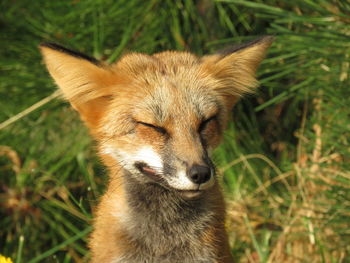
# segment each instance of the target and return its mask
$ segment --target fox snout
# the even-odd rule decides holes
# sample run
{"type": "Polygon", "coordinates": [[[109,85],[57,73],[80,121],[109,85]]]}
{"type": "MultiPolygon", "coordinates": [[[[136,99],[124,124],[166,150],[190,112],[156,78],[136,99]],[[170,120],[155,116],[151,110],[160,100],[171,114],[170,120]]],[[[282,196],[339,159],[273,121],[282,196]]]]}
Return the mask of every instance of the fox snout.
{"type": "Polygon", "coordinates": [[[203,184],[209,181],[212,175],[212,170],[209,166],[197,165],[193,165],[189,170],[187,174],[188,178],[194,183],[199,185],[202,184],[203,184]]]}
{"type": "MultiPolygon", "coordinates": [[[[146,149],[142,149],[136,153],[137,159],[134,159],[134,164],[129,166],[136,169],[136,173],[130,170],[132,174],[136,175],[138,179],[141,183],[153,183],[155,182],[163,186],[172,190],[183,191],[200,191],[208,189],[214,185],[215,178],[214,166],[208,157],[204,158],[200,163],[193,163],[189,165],[190,162],[182,160],[174,155],[170,156],[168,155],[162,156],[150,147],[146,149]]],[[[121,157],[126,160],[130,160],[130,157],[120,155],[120,153],[116,155],[120,159],[121,157]]],[[[124,166],[128,168],[128,165],[124,166]]]]}
{"type": "Polygon", "coordinates": [[[186,163],[181,163],[174,172],[169,174],[169,178],[166,178],[170,186],[175,189],[182,191],[197,191],[206,190],[213,186],[215,182],[215,170],[213,165],[209,158],[205,158],[200,164],[196,163],[189,165],[186,163]]]}
{"type": "MultiPolygon", "coordinates": [[[[135,162],[134,166],[138,169],[138,171],[148,178],[156,182],[160,183],[164,182],[167,186],[180,191],[197,191],[204,190],[209,188],[213,185],[214,173],[214,168],[210,165],[199,165],[195,164],[190,167],[185,173],[181,172],[175,172],[172,174],[168,172],[161,171],[157,171],[153,166],[153,168],[144,162],[135,162]]],[[[167,169],[168,171],[172,169],[167,169]]]]}

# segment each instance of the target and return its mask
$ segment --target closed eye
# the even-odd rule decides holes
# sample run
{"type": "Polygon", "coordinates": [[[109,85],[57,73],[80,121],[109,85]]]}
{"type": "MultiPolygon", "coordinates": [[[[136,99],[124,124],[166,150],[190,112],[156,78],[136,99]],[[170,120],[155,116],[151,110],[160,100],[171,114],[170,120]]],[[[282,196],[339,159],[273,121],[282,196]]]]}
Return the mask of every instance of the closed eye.
{"type": "Polygon", "coordinates": [[[200,126],[199,124],[198,132],[201,133],[206,127],[210,122],[217,119],[217,115],[213,115],[213,116],[201,122],[200,126]]]}
{"type": "Polygon", "coordinates": [[[137,122],[138,124],[149,127],[153,129],[162,134],[167,134],[167,133],[166,129],[162,127],[156,126],[152,124],[141,122],[137,122]]]}

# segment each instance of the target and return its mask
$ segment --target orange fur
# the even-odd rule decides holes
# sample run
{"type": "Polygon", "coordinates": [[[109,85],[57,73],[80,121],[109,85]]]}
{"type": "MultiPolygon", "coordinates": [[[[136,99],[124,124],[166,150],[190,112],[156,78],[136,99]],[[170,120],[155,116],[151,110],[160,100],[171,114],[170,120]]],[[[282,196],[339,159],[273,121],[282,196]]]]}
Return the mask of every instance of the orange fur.
{"type": "Polygon", "coordinates": [[[51,45],[42,45],[41,50],[50,74],[61,89],[64,96],[79,113],[99,145],[99,153],[102,160],[109,170],[110,181],[106,192],[102,197],[95,216],[94,230],[90,244],[93,262],[119,263],[124,262],[195,262],[233,262],[231,257],[224,225],[225,211],[223,198],[219,187],[210,169],[212,165],[207,152],[215,148],[221,140],[231,109],[239,97],[256,87],[255,72],[272,40],[272,37],[266,37],[226,54],[207,55],[201,58],[186,52],[169,51],[151,55],[132,53],[125,56],[117,63],[110,65],[94,63],[79,54],[51,45]],[[191,220],[192,211],[178,210],[179,206],[188,207],[202,215],[191,220]],[[206,181],[196,182],[198,175],[209,176],[206,181]],[[198,166],[205,167],[205,172],[199,173],[198,166]],[[161,244],[162,239],[170,244],[161,244]],[[194,192],[192,185],[198,186],[194,192]],[[174,238],[174,232],[180,236],[174,238]],[[190,175],[192,170],[195,176],[190,175]],[[142,196],[144,190],[147,194],[142,196]],[[179,248],[184,245],[186,249],[179,248]]]}

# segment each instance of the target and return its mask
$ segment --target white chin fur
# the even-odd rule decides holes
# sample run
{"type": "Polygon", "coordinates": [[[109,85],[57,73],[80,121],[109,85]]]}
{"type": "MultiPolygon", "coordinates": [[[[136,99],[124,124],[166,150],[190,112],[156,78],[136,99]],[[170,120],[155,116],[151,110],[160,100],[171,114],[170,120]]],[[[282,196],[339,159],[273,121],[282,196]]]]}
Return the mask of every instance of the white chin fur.
{"type": "Polygon", "coordinates": [[[199,185],[194,183],[190,180],[186,174],[186,172],[182,170],[183,171],[178,172],[176,176],[176,177],[169,178],[167,181],[170,186],[175,189],[183,191],[200,190],[205,190],[213,186],[215,182],[214,180],[214,176],[212,175],[209,180],[205,183],[199,185]]]}

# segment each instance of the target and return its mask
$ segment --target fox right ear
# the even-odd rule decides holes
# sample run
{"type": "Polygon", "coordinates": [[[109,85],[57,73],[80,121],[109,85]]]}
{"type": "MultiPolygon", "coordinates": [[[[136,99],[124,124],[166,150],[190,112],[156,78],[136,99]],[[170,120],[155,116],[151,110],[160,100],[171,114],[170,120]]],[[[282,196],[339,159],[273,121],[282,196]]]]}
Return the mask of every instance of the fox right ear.
{"type": "Polygon", "coordinates": [[[40,45],[40,47],[46,65],[50,74],[57,84],[63,93],[64,96],[80,114],[82,119],[86,122],[89,127],[93,127],[97,125],[97,123],[110,99],[112,95],[110,88],[113,82],[112,77],[112,72],[105,68],[96,60],[78,52],[75,52],[53,43],[45,43],[40,45]]]}
{"type": "Polygon", "coordinates": [[[202,61],[203,65],[217,80],[218,85],[214,86],[219,94],[223,95],[227,100],[228,104],[231,108],[239,97],[246,93],[252,92],[258,83],[255,77],[255,74],[259,65],[263,59],[267,50],[273,41],[273,36],[264,36],[248,43],[241,44],[213,55],[203,56],[202,61]]]}

